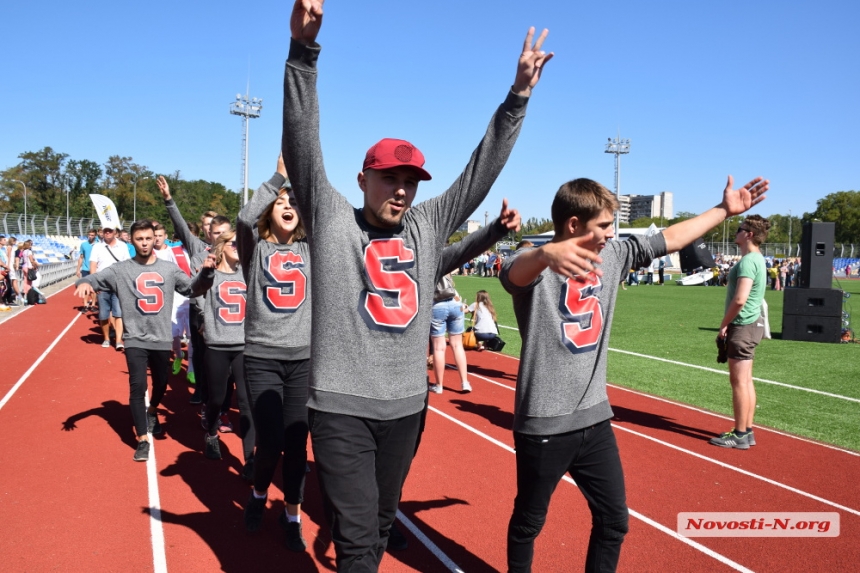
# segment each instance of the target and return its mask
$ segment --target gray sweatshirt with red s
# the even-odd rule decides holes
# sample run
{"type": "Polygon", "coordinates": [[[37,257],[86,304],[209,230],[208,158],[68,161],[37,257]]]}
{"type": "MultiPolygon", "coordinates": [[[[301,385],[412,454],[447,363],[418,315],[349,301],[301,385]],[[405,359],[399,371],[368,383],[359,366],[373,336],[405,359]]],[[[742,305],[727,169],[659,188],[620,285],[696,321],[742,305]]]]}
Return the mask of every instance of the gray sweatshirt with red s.
{"type": "MultiPolygon", "coordinates": [[[[192,286],[192,280],[174,263],[158,259],[151,264],[141,264],[132,258],[112,265],[91,275],[80,279],[74,284],[88,283],[94,290],[111,291],[117,294],[122,312],[125,346],[129,348],[143,348],[153,350],[170,350],[172,345],[172,324],[171,320],[174,292],[187,296],[196,296],[202,293],[203,284],[192,286]]],[[[205,269],[203,273],[211,274],[212,269],[205,269]]]]}
{"type": "Polygon", "coordinates": [[[241,271],[225,272],[215,269],[214,271],[200,272],[193,281],[196,286],[198,282],[206,291],[204,301],[204,321],[203,336],[208,348],[223,351],[243,351],[245,342],[246,294],[246,284],[241,271]]]}
{"type": "Polygon", "coordinates": [[[514,431],[534,435],[553,435],[585,428],[613,417],[606,390],[606,369],[609,338],[619,284],[627,275],[630,268],[638,268],[666,254],[666,245],[662,233],[648,238],[635,236],[625,241],[610,241],[601,253],[603,278],[590,273],[585,283],[561,276],[547,268],[529,285],[520,288],[509,281],[509,272],[519,256],[532,249],[518,251],[502,263],[501,282],[503,286],[513,296],[513,305],[523,345],[518,375],[515,405],[514,431]]]}
{"type": "Polygon", "coordinates": [[[284,125],[282,149],[289,176],[308,232],[314,268],[313,293],[314,302],[309,399],[308,406],[316,410],[378,420],[396,419],[422,411],[427,393],[425,358],[432,311],[433,293],[446,240],[483,201],[507,160],[521,128],[528,99],[510,92],[491,120],[489,128],[459,178],[444,193],[408,209],[397,228],[376,228],[367,222],[362,213],[333,188],[326,176],[320,143],[316,61],[320,51],[319,45],[308,46],[292,41],[285,71],[284,125]]]}
{"type": "Polygon", "coordinates": [[[245,355],[280,360],[301,360],[310,358],[311,316],[311,280],[310,251],[307,240],[302,239],[289,244],[274,243],[260,238],[257,229],[257,222],[261,214],[276,199],[285,178],[276,172],[270,180],[263,184],[239,213],[236,228],[237,245],[241,267],[247,286],[247,301],[245,327],[245,355]]]}

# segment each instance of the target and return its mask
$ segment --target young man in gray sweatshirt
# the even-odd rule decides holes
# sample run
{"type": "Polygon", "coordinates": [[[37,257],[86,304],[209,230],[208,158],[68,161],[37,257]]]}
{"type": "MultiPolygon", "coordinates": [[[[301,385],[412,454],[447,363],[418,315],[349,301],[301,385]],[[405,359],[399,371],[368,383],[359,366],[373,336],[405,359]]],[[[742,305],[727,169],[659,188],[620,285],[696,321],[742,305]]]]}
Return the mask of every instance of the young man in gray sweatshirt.
{"type": "MultiPolygon", "coordinates": [[[[130,407],[138,441],[134,461],[147,461],[149,454],[148,433],[157,434],[162,432],[156,411],[167,387],[169,360],[172,342],[172,330],[171,317],[174,291],[189,297],[204,293],[203,283],[192,285],[192,280],[174,263],[158,259],[154,253],[154,229],[151,221],[143,220],[132,224],[130,232],[136,251],[136,257],[112,265],[105,269],[76,281],[76,295],[84,298],[96,290],[116,292],[125,320],[125,354],[128,366],[130,390],[130,407]],[[145,394],[147,387],[147,365],[151,371],[153,388],[148,411],[145,406],[145,394]]],[[[210,286],[215,265],[214,257],[210,256],[204,263],[206,277],[210,286]]]]}
{"type": "Polygon", "coordinates": [[[376,571],[383,555],[404,479],[409,469],[427,393],[425,353],[430,325],[433,293],[442,251],[447,239],[482,202],[505,163],[520,130],[531,89],[538,83],[541,68],[552,56],[540,50],[546,31],[532,45],[533,29],[528,34],[513,85],[462,175],[444,194],[412,207],[419,181],[429,180],[422,153],[408,141],[384,139],[369,149],[357,183],[364,193],[364,207],[356,209],[327,181],[320,148],[316,62],[321,48],[315,41],[322,19],[322,1],[297,0],[291,18],[292,39],[285,74],[283,155],[309,238],[314,268],[312,286],[314,310],[311,340],[311,371],[308,403],[316,468],[328,511],[339,571],[376,571]]]}
{"type": "Polygon", "coordinates": [[[517,494],[508,528],[508,572],[530,572],[535,540],[543,526],[552,493],[565,473],[570,473],[588,502],[593,517],[585,570],[590,571],[615,571],[628,524],[624,480],[618,450],[610,422],[613,415],[606,392],[606,362],[610,330],[618,287],[628,271],[684,247],[731,216],[743,213],[763,200],[769,183],[759,178],[734,191],[730,175],[721,204],[696,217],[677,224],[652,237],[634,236],[624,241],[614,241],[614,212],[619,207],[613,194],[597,182],[579,178],[561,186],[551,207],[555,238],[542,247],[519,250],[503,263],[501,283],[513,296],[514,309],[523,342],[515,402],[514,435],[517,475],[517,494]]]}

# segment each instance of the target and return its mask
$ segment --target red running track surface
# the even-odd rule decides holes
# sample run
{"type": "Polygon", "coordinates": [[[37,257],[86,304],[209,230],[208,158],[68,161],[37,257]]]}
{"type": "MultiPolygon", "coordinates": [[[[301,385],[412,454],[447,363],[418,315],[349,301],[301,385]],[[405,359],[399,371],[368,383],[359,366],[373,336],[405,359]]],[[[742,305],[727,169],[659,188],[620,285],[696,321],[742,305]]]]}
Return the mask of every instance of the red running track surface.
{"type": "MultiPolygon", "coordinates": [[[[263,529],[253,536],[244,532],[241,515],[250,487],[240,479],[241,445],[235,434],[222,434],[223,461],[202,458],[202,431],[183,373],[174,378],[160,409],[166,436],[155,441],[152,474],[160,500],[160,521],[150,518],[152,504],[146,464],[134,463],[126,365],[122,353],[101,347],[93,317],[79,315],[69,288],[44,305],[12,318],[3,325],[6,352],[0,384],[0,460],[0,512],[3,571],[253,571],[258,570],[333,571],[334,552],[324,522],[315,473],[308,474],[303,530],[311,548],[302,556],[284,550],[276,516],[284,507],[278,481],[272,487],[263,529]],[[8,393],[68,326],[68,330],[15,392],[8,393]],[[163,547],[153,543],[153,523],[156,541],[163,533],[163,547]]],[[[714,448],[705,441],[731,424],[721,417],[612,386],[609,392],[616,416],[613,420],[625,470],[631,519],[619,571],[848,571],[860,564],[860,494],[855,486],[860,469],[860,456],[757,427],[757,446],[746,452],[714,448]],[[838,538],[696,538],[690,543],[673,534],[678,511],[835,511],[842,519],[838,538]]],[[[515,492],[514,457],[510,430],[517,360],[499,354],[469,352],[471,394],[460,393],[456,372],[447,369],[443,395],[431,395],[425,435],[404,489],[400,527],[411,541],[409,550],[386,554],[381,571],[504,571],[505,534],[515,492]]],[[[581,570],[591,521],[586,505],[573,483],[561,482],[553,499],[547,523],[538,541],[534,571],[581,570]]]]}

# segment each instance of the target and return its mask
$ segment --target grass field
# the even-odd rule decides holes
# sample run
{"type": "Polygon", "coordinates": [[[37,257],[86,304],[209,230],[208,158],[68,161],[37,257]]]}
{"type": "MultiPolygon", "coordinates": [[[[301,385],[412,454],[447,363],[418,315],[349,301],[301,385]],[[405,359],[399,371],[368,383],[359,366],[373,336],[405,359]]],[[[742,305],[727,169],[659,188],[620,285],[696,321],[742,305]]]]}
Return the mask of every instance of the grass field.
{"type": "MultiPolygon", "coordinates": [[[[727,373],[727,365],[716,363],[715,335],[722,317],[726,290],[720,287],[684,287],[668,284],[663,287],[641,285],[619,292],[611,335],[608,374],[611,383],[661,396],[731,416],[731,393],[727,375],[698,369],[687,365],[708,367],[727,373]],[[659,358],[686,364],[672,364],[654,359],[659,358]],[[635,356],[618,351],[634,352],[645,356],[635,356]]],[[[758,409],[755,423],[860,451],[860,402],[845,399],[860,400],[860,343],[826,344],[780,340],[782,321],[782,292],[768,290],[766,294],[773,339],[764,340],[757,350],[753,377],[799,387],[795,389],[757,381],[758,409]],[[811,389],[838,395],[842,398],[808,392],[802,389],[811,389]]],[[[517,327],[510,297],[495,278],[454,277],[458,291],[471,303],[479,289],[488,290],[497,311],[501,336],[507,343],[504,353],[519,357],[521,342],[518,331],[503,327],[517,327]]],[[[845,307],[852,315],[852,328],[860,329],[860,314],[860,280],[841,281],[841,288],[853,294],[845,307]]]]}

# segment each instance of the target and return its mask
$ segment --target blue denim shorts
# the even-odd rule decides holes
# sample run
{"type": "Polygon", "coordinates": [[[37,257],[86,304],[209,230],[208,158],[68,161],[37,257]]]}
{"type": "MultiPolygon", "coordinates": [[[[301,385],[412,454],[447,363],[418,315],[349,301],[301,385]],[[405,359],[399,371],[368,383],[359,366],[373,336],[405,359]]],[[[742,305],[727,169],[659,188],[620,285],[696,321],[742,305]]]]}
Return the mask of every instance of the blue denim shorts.
{"type": "Polygon", "coordinates": [[[122,316],[119,300],[116,294],[108,291],[100,291],[98,294],[99,316],[99,320],[108,320],[112,314],[116,318],[121,318],[122,316]]]}
{"type": "Polygon", "coordinates": [[[439,337],[444,336],[446,332],[450,335],[456,335],[464,333],[464,315],[461,301],[451,300],[435,303],[432,310],[431,331],[431,337],[439,337]]]}

